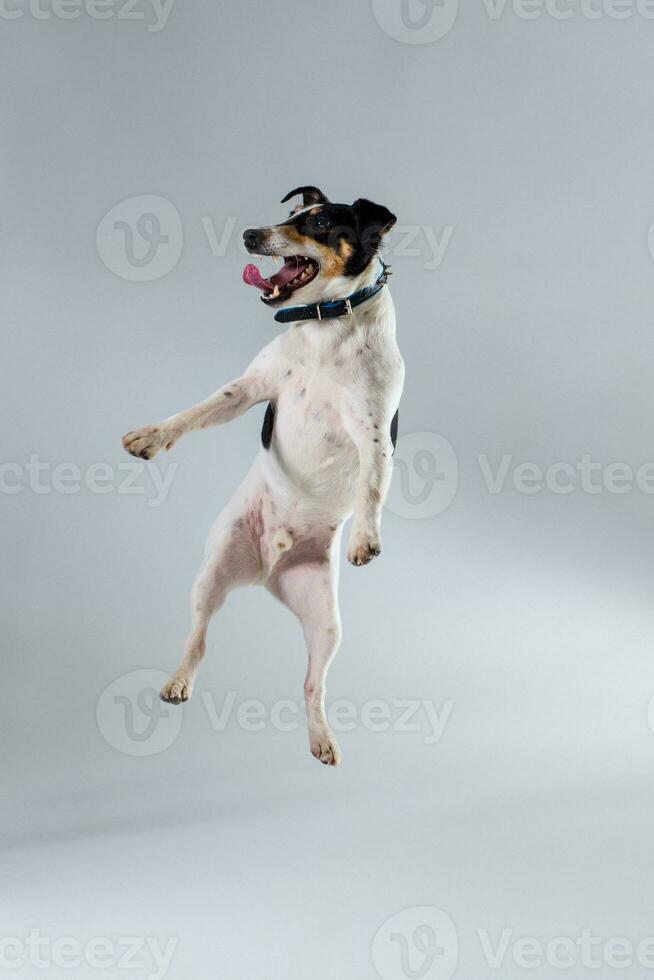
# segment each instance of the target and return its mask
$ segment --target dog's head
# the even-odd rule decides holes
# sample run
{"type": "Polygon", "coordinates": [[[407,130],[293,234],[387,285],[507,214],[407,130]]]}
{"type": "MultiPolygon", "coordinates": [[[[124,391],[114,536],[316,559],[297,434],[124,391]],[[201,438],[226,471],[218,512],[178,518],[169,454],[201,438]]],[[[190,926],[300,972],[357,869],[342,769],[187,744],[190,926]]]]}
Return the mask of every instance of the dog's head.
{"type": "Polygon", "coordinates": [[[254,264],[247,265],[243,274],[244,281],[262,290],[261,300],[273,307],[286,302],[293,296],[298,305],[315,302],[322,297],[341,298],[350,294],[353,281],[361,276],[378,254],[382,239],[396,221],[396,217],[385,207],[364,199],[358,199],[351,205],[331,203],[317,187],[305,186],[293,190],[282,199],[283,204],[296,195],[302,195],[303,203],[295,207],[286,221],[276,225],[249,229],[244,232],[244,243],[249,253],[284,260],[281,268],[266,279],[254,264]]]}

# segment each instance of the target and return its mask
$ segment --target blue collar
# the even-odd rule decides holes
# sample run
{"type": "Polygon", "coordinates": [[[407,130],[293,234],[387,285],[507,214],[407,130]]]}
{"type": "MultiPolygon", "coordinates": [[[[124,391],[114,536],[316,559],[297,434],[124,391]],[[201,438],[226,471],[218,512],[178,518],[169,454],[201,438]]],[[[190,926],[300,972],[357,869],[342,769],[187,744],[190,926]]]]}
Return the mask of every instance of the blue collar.
{"type": "Polygon", "coordinates": [[[282,309],[275,314],[274,318],[277,322],[285,323],[309,319],[329,319],[351,315],[353,309],[377,294],[387,282],[389,273],[388,268],[382,261],[382,270],[376,282],[355,292],[348,297],[324,302],[282,309]]]}

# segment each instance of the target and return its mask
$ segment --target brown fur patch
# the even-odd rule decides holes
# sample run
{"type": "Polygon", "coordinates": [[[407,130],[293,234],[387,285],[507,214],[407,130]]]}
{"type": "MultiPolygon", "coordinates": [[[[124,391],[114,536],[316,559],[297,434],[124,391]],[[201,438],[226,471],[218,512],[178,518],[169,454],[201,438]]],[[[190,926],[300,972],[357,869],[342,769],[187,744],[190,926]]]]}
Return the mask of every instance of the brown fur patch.
{"type": "MultiPolygon", "coordinates": [[[[284,233],[288,240],[298,247],[298,254],[307,254],[316,249],[320,255],[319,260],[322,274],[331,277],[339,277],[344,275],[348,254],[343,255],[331,248],[318,242],[314,239],[301,233],[292,225],[284,226],[284,233]]],[[[351,246],[347,243],[350,250],[351,255],[351,246]]]]}

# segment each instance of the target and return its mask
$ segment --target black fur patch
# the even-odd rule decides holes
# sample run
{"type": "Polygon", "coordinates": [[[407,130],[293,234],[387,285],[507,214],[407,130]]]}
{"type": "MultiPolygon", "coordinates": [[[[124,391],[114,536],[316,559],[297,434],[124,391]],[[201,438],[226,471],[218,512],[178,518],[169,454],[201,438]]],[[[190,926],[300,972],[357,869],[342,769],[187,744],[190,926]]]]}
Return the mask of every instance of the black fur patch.
{"type": "Polygon", "coordinates": [[[396,447],[397,438],[398,434],[399,414],[399,408],[393,417],[391,421],[390,432],[390,436],[393,447],[394,451],[396,447]]]}
{"type": "Polygon", "coordinates": [[[319,188],[312,186],[303,186],[294,189],[286,194],[284,198],[282,198],[281,203],[286,203],[289,199],[302,193],[304,206],[326,203],[328,199],[319,188]]]}
{"type": "Polygon", "coordinates": [[[275,410],[271,401],[266,408],[261,434],[261,441],[264,448],[268,450],[271,444],[274,425],[275,410]]]}
{"type": "Polygon", "coordinates": [[[293,214],[283,225],[293,225],[302,234],[331,249],[338,255],[346,254],[345,275],[356,276],[364,270],[380,246],[382,236],[392,227],[397,218],[386,208],[364,199],[359,199],[352,205],[337,204],[326,201],[297,215],[293,214]]]}

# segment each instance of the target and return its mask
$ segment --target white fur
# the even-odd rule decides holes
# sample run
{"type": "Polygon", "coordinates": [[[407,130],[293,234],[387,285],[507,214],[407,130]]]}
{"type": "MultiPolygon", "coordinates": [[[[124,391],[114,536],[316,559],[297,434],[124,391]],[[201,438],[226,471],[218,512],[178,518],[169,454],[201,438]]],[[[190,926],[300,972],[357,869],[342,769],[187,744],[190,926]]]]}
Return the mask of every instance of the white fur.
{"type": "MultiPolygon", "coordinates": [[[[241,377],[221,388],[208,399],[157,424],[127,434],[122,441],[130,453],[150,458],[162,447],[170,449],[184,432],[230,421],[255,404],[272,401],[276,411],[270,450],[261,447],[250,471],[216,521],[209,538],[205,560],[192,591],[192,627],[181,664],[160,695],[172,703],[188,700],[205,646],[208,623],[232,587],[248,583],[262,583],[297,615],[303,627],[309,657],[305,688],[311,752],[325,764],[337,764],[342,757],[324,714],[325,672],[340,643],[340,619],[337,595],[339,547],[343,522],[354,513],[347,558],[355,565],[365,564],[380,552],[380,518],[392,470],[391,421],[398,407],[405,371],[395,338],[395,312],[387,286],[346,318],[297,322],[262,349],[241,377]]],[[[290,306],[343,297],[375,281],[381,268],[376,257],[357,280],[319,276],[294,294],[290,306]]],[[[280,254],[292,254],[290,245],[280,240],[274,243],[280,254]]]]}

